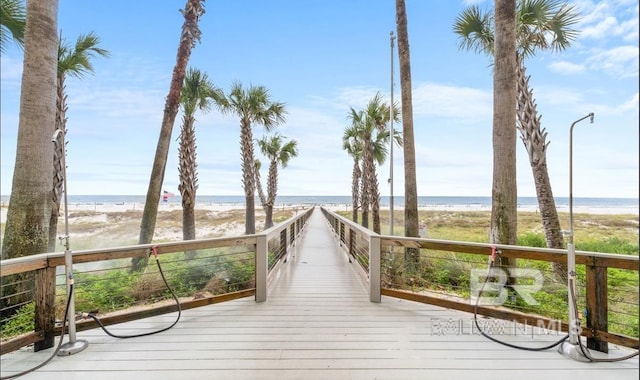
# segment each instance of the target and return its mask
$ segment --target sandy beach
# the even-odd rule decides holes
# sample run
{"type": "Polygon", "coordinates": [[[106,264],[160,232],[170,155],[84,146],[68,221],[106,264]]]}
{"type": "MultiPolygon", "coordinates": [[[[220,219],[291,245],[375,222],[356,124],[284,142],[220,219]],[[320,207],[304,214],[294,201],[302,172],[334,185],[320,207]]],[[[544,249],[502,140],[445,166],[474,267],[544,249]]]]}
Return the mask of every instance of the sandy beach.
{"type": "MultiPolygon", "coordinates": [[[[86,202],[68,204],[69,236],[74,250],[94,249],[137,244],[144,204],[133,202],[86,202]]],[[[445,204],[432,205],[422,204],[419,208],[420,218],[427,226],[426,237],[438,239],[480,241],[488,234],[491,206],[481,204],[469,204],[465,205],[445,204]]],[[[614,236],[624,240],[638,241],[638,209],[631,207],[591,207],[579,206],[573,208],[576,225],[576,232],[579,237],[602,239],[614,236]]],[[[244,235],[245,210],[243,202],[227,203],[202,202],[196,205],[196,239],[244,235]]],[[[167,202],[159,205],[153,242],[182,240],[182,208],[179,202],[167,202]]],[[[525,233],[543,234],[537,206],[522,206],[518,207],[518,232],[525,233]]],[[[314,205],[306,203],[302,204],[275,204],[273,219],[276,224],[314,205]]],[[[342,212],[351,217],[351,204],[328,203],[315,205],[324,207],[335,212],[342,212]]],[[[264,211],[258,202],[256,206],[256,231],[264,230],[264,211]]],[[[568,206],[559,206],[558,211],[562,226],[568,225],[568,206]]],[[[65,234],[65,217],[63,204],[58,225],[58,237],[65,234]]],[[[396,228],[402,229],[403,208],[395,206],[394,211],[397,223],[396,228]]],[[[0,219],[2,230],[7,216],[7,204],[3,203],[0,208],[0,219]]],[[[381,216],[383,228],[389,225],[388,207],[384,208],[381,216]]],[[[62,242],[57,249],[62,249],[62,242]]],[[[0,231],[1,238],[4,231],[0,231]]]]}
{"type": "MultiPolygon", "coordinates": [[[[99,213],[104,213],[134,211],[143,211],[144,203],[123,202],[119,203],[69,203],[68,212],[91,211],[99,213]]],[[[639,215],[639,209],[635,207],[609,207],[587,206],[573,206],[573,214],[622,215],[639,215]]],[[[491,211],[490,206],[475,204],[458,205],[454,204],[418,204],[419,210],[432,211],[491,211]]],[[[226,212],[234,210],[244,210],[244,204],[214,203],[198,203],[195,209],[216,212],[226,212]]],[[[314,206],[321,206],[332,211],[351,211],[351,204],[318,204],[314,206]]],[[[174,203],[160,203],[158,212],[181,210],[181,204],[173,202],[174,203]]],[[[275,204],[275,210],[288,210],[305,209],[313,205],[308,204],[290,205],[281,205],[275,204]]],[[[538,207],[529,205],[518,205],[518,212],[539,212],[538,207]]],[[[3,203],[0,208],[0,223],[6,222],[7,204],[3,203]]],[[[557,205],[558,213],[569,212],[569,205],[557,205]]],[[[255,208],[258,213],[262,210],[258,203],[255,208]]],[[[394,208],[395,212],[404,208],[396,205],[394,208]]],[[[380,208],[388,211],[388,206],[380,208]]],[[[61,208],[61,213],[64,212],[64,204],[61,208]]]]}
{"type": "MultiPolygon", "coordinates": [[[[85,211],[104,215],[93,217],[97,221],[103,218],[106,222],[106,213],[117,213],[143,211],[144,203],[121,202],[119,203],[69,203],[67,207],[70,214],[85,211]]],[[[634,207],[617,207],[573,206],[573,214],[618,215],[639,215],[639,209],[634,207]]],[[[489,205],[470,205],[440,204],[436,205],[420,204],[419,211],[455,211],[459,212],[472,211],[492,211],[489,205]]],[[[228,213],[232,211],[244,211],[244,204],[198,203],[195,209],[215,213],[228,213]]],[[[173,202],[174,203],[161,203],[158,209],[159,213],[181,211],[181,204],[173,202]]],[[[293,212],[311,207],[309,204],[289,205],[276,205],[273,211],[288,210],[293,212]]],[[[334,212],[351,210],[351,204],[317,204],[334,212]]],[[[518,205],[518,212],[539,212],[538,207],[527,205],[518,205]]],[[[0,208],[0,223],[6,223],[7,204],[3,203],[0,208]]],[[[561,205],[556,208],[559,213],[569,213],[569,206],[561,205]]],[[[256,207],[256,214],[262,213],[262,209],[258,203],[256,207]]],[[[394,206],[394,211],[402,211],[403,207],[394,206]]],[[[61,214],[64,214],[64,204],[61,208],[61,214]]],[[[382,210],[388,210],[390,207],[383,207],[382,210]]]]}

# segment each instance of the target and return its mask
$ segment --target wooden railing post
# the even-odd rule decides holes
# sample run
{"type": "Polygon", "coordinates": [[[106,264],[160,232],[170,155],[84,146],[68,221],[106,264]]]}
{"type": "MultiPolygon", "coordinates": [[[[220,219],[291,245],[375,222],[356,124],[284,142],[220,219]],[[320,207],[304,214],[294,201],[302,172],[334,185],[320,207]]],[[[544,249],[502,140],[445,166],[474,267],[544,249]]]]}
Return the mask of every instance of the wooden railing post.
{"type": "MultiPolygon", "coordinates": [[[[35,271],[35,287],[34,291],[35,313],[35,331],[43,331],[44,335],[43,339],[34,343],[34,351],[38,351],[50,348],[54,346],[55,330],[54,331],[56,318],[55,311],[55,283],[56,267],[47,267],[35,271]]],[[[75,318],[75,316],[69,316],[69,318],[75,318]]]]}
{"type": "Polygon", "coordinates": [[[381,303],[381,241],[379,236],[371,236],[369,244],[369,286],[370,302],[381,303]]]}
{"type": "Polygon", "coordinates": [[[265,302],[267,298],[267,285],[268,263],[268,246],[267,235],[263,234],[261,235],[257,235],[255,258],[255,281],[256,285],[255,302],[265,302]]]}
{"type": "Polygon", "coordinates": [[[280,244],[281,250],[280,255],[286,260],[289,242],[287,237],[288,231],[288,229],[284,228],[280,233],[280,244]]]}
{"type": "Polygon", "coordinates": [[[349,239],[348,250],[349,262],[351,262],[351,257],[355,257],[355,231],[353,228],[349,228],[349,239]]]}
{"type": "Polygon", "coordinates": [[[607,268],[602,266],[598,265],[598,257],[591,258],[592,264],[586,265],[586,306],[587,310],[586,321],[586,327],[595,334],[587,339],[587,347],[601,352],[608,353],[608,342],[597,335],[596,331],[608,332],[608,297],[607,268]]]}

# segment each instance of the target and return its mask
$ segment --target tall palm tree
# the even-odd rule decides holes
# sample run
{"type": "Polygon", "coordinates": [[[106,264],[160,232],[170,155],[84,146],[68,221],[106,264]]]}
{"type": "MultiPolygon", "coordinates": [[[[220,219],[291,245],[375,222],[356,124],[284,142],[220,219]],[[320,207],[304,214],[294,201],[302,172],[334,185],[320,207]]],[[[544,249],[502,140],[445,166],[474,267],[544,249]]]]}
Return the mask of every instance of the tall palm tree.
{"type": "MultiPolygon", "coordinates": [[[[58,39],[57,26],[58,4],[57,0],[49,1],[28,1],[26,8],[26,20],[24,38],[24,61],[21,89],[19,121],[16,154],[10,199],[6,219],[1,260],[26,256],[47,252],[49,231],[49,217],[52,208],[51,197],[53,154],[51,127],[55,124],[56,110],[56,80],[58,39]]],[[[0,290],[0,307],[3,315],[16,313],[18,305],[26,304],[31,298],[29,289],[33,289],[33,277],[28,278],[17,276],[17,278],[3,278],[4,283],[0,290]]],[[[54,319],[46,319],[45,313],[36,307],[35,313],[36,317],[35,327],[37,331],[47,331],[54,327],[54,319]]],[[[53,346],[53,334],[35,344],[35,351],[53,346]]],[[[46,302],[53,304],[56,296],[52,293],[46,302]]],[[[55,274],[51,273],[43,280],[52,281],[55,274]]]]}
{"type": "MultiPolygon", "coordinates": [[[[495,58],[493,95],[493,168],[492,203],[490,238],[490,242],[498,244],[517,244],[517,194],[516,171],[516,131],[514,127],[516,120],[516,49],[515,0],[495,0],[495,28],[496,26],[494,53],[495,58]]],[[[503,264],[510,266],[516,264],[511,260],[503,260],[503,264]]]]}
{"type": "MultiPolygon", "coordinates": [[[[538,114],[532,90],[529,85],[530,76],[526,76],[525,58],[535,55],[537,50],[561,51],[567,48],[577,35],[576,31],[570,28],[579,20],[575,8],[562,1],[550,0],[521,0],[518,5],[516,16],[517,32],[516,31],[518,64],[517,71],[517,128],[527,151],[534,178],[539,207],[548,248],[564,248],[564,243],[548,173],[546,160],[547,136],[545,129],[541,127],[541,118],[538,114]]],[[[461,12],[454,25],[454,30],[461,38],[460,47],[492,55],[494,34],[492,12],[483,12],[475,5],[461,12]]],[[[564,265],[553,263],[556,273],[566,273],[564,265]]]]}
{"type": "Polygon", "coordinates": [[[4,53],[10,38],[22,49],[24,45],[24,37],[26,13],[24,4],[22,0],[0,0],[0,52],[4,53]]]}
{"type": "MultiPolygon", "coordinates": [[[[197,69],[189,68],[185,76],[180,99],[183,111],[183,119],[179,139],[179,175],[180,183],[178,187],[181,195],[183,218],[183,240],[195,240],[195,212],[196,194],[198,186],[196,154],[195,113],[198,109],[206,113],[210,110],[212,105],[217,104],[224,96],[223,92],[212,83],[206,74],[197,69]]],[[[194,253],[189,251],[188,257],[193,257],[194,253]]]]}
{"type": "MultiPolygon", "coordinates": [[[[363,177],[367,183],[367,194],[371,207],[373,222],[373,230],[377,233],[381,233],[380,216],[380,204],[379,183],[377,178],[376,163],[380,165],[385,162],[388,154],[387,145],[389,141],[389,132],[388,125],[390,117],[390,110],[389,105],[383,103],[381,94],[377,93],[369,102],[364,110],[365,116],[365,123],[363,124],[362,137],[364,143],[363,150],[363,177]]],[[[394,108],[394,121],[398,120],[398,111],[394,108]]]]}
{"type": "Polygon", "coordinates": [[[286,142],[286,137],[276,133],[276,134],[270,137],[264,137],[258,141],[258,145],[261,151],[270,161],[267,183],[267,193],[265,209],[265,229],[269,228],[273,226],[273,208],[277,194],[278,176],[278,166],[285,168],[290,160],[298,155],[297,145],[297,141],[293,140],[286,142]]]}
{"type": "Polygon", "coordinates": [[[63,138],[67,133],[66,123],[67,99],[65,82],[67,77],[83,78],[85,74],[95,72],[90,60],[96,56],[109,57],[108,51],[98,47],[100,39],[92,31],[88,34],[79,36],[74,46],[67,44],[60,35],[58,54],[56,120],[51,133],[60,129],[64,134],[59,134],[57,143],[55,144],[53,170],[53,184],[52,199],[53,205],[50,219],[48,251],[55,252],[58,219],[60,210],[62,192],[67,190],[63,188],[64,181],[63,158],[66,148],[62,141],[69,141],[63,138]]]}
{"type": "MultiPolygon", "coordinates": [[[[398,48],[400,72],[401,95],[404,155],[405,217],[405,237],[419,237],[418,205],[415,148],[413,125],[412,94],[409,41],[405,0],[396,0],[396,19],[398,42],[398,48]]],[[[405,262],[408,267],[415,266],[419,260],[419,250],[408,247],[405,251],[405,262]]]]}
{"type": "MultiPolygon", "coordinates": [[[[359,129],[356,123],[352,123],[350,126],[346,127],[343,136],[343,149],[353,158],[352,181],[352,218],[355,223],[358,223],[358,217],[360,197],[360,183],[362,176],[362,172],[360,166],[360,162],[362,159],[362,143],[359,136],[359,129]]],[[[352,115],[357,116],[357,112],[352,109],[352,115]]]]}
{"type": "MultiPolygon", "coordinates": [[[[368,188],[369,183],[367,180],[368,167],[366,155],[366,151],[371,151],[368,143],[364,140],[367,138],[365,134],[366,129],[366,116],[363,110],[357,111],[351,106],[347,117],[351,124],[348,128],[349,132],[355,135],[352,138],[354,153],[359,155],[358,159],[362,161],[359,176],[359,189],[352,190],[352,196],[356,196],[359,192],[359,203],[354,199],[354,209],[359,209],[361,213],[361,225],[368,229],[369,221],[369,216],[370,200],[368,188]]],[[[358,186],[355,175],[352,178],[352,186],[358,186]]],[[[354,155],[354,165],[357,165],[356,158],[354,155]]],[[[345,144],[343,135],[343,145],[345,144]]],[[[356,170],[354,166],[354,175],[356,170]]]]}
{"type": "Polygon", "coordinates": [[[223,103],[221,102],[220,107],[223,113],[231,113],[240,117],[240,140],[242,163],[242,171],[243,177],[242,182],[245,195],[246,212],[245,219],[245,234],[255,234],[255,158],[252,128],[255,123],[263,126],[267,132],[279,124],[284,122],[286,112],[284,103],[272,101],[267,89],[263,86],[251,86],[245,90],[241,83],[235,82],[223,103]]]}
{"type": "MultiPolygon", "coordinates": [[[[354,159],[353,194],[358,194],[358,181],[361,177],[360,185],[362,220],[362,225],[368,229],[369,217],[369,206],[371,210],[374,233],[380,233],[381,229],[380,223],[379,186],[375,164],[382,165],[386,160],[388,152],[387,145],[389,141],[389,133],[388,124],[390,117],[389,105],[383,103],[381,94],[377,93],[368,103],[364,110],[356,111],[352,106],[347,117],[351,121],[351,125],[345,129],[343,137],[343,148],[349,152],[354,159]],[[362,166],[361,172],[358,162],[361,158],[362,166]]],[[[394,120],[398,120],[399,110],[394,106],[394,120]]],[[[397,141],[402,137],[398,131],[395,135],[397,141]]],[[[354,207],[354,220],[357,220],[357,214],[354,207]]],[[[354,198],[354,205],[357,204],[357,198],[354,198]]],[[[397,144],[402,146],[401,142],[397,144]]]]}
{"type": "MultiPolygon", "coordinates": [[[[166,99],[162,122],[147,193],[140,227],[139,244],[147,244],[152,241],[156,223],[158,209],[173,127],[179,107],[181,94],[185,73],[192,50],[200,39],[201,33],[198,24],[200,17],[205,13],[204,6],[204,0],[186,0],[185,9],[180,11],[184,17],[184,22],[182,27],[176,63],[174,67],[169,93],[166,99]]],[[[140,265],[146,263],[146,256],[132,258],[132,270],[136,270],[140,265]]]]}

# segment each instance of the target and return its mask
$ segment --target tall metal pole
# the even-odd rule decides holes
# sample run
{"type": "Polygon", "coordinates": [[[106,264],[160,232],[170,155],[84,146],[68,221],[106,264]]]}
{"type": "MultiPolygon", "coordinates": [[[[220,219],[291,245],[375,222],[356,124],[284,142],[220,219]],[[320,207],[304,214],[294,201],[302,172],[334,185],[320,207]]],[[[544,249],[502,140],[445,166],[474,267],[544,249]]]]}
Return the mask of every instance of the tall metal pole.
{"type": "Polygon", "coordinates": [[[64,209],[65,233],[64,239],[65,241],[65,271],[66,277],[67,295],[71,294],[69,298],[68,313],[68,326],[67,326],[69,341],[61,346],[57,356],[68,356],[79,352],[87,348],[88,342],[84,340],[76,340],[76,333],[75,307],[73,291],[74,279],[73,280],[72,254],[70,248],[69,235],[68,204],[67,179],[66,168],[66,145],[65,132],[61,129],[57,129],[52,138],[52,142],[55,143],[58,141],[58,136],[61,135],[60,141],[62,148],[61,164],[63,173],[64,209]]]}
{"type": "Polygon", "coordinates": [[[390,198],[389,202],[390,210],[390,235],[394,235],[394,214],[393,169],[393,156],[394,134],[394,102],[393,98],[394,80],[394,75],[393,66],[394,58],[393,54],[394,48],[394,41],[395,37],[392,30],[390,33],[390,46],[391,50],[390,59],[390,76],[391,80],[390,85],[390,156],[390,177],[389,181],[390,187],[390,198]]]}
{"type": "Polygon", "coordinates": [[[589,113],[588,115],[573,122],[570,128],[569,145],[569,228],[567,250],[567,267],[568,289],[568,307],[569,337],[568,342],[563,342],[559,348],[560,353],[575,360],[582,361],[589,361],[578,347],[580,330],[580,321],[577,315],[575,304],[576,302],[576,288],[575,284],[576,280],[575,259],[574,233],[573,218],[573,130],[575,125],[584,119],[591,118],[591,123],[593,123],[594,113],[589,113]]]}

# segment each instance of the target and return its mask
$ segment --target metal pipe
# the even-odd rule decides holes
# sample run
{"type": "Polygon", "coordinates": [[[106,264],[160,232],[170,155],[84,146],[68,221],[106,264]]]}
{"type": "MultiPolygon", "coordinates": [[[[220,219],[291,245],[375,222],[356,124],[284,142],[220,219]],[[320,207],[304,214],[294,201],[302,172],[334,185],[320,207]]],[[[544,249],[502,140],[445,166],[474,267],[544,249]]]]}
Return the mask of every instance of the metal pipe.
{"type": "Polygon", "coordinates": [[[390,187],[390,198],[389,202],[390,210],[390,235],[394,235],[394,195],[393,188],[394,190],[393,181],[393,156],[394,134],[394,109],[393,92],[394,82],[393,61],[394,41],[395,37],[392,30],[390,33],[390,45],[391,49],[390,60],[390,76],[391,80],[390,87],[390,153],[390,177],[389,181],[390,187]]]}
{"type": "Polygon", "coordinates": [[[573,244],[573,171],[573,130],[575,125],[581,121],[590,118],[590,122],[593,123],[594,119],[594,114],[593,112],[577,120],[572,123],[570,129],[569,152],[569,244],[573,244]]]}
{"type": "MultiPolygon", "coordinates": [[[[57,145],[59,137],[61,140],[62,151],[61,158],[61,163],[63,176],[64,210],[65,234],[63,238],[65,241],[65,254],[64,256],[67,294],[70,294],[73,290],[74,283],[73,272],[73,260],[70,248],[69,231],[68,204],[67,179],[66,166],[66,150],[65,131],[61,129],[57,129],[52,136],[52,142],[57,145]]],[[[88,346],[88,342],[83,340],[76,340],[76,334],[75,307],[74,296],[69,297],[68,316],[68,326],[67,326],[69,341],[61,346],[57,356],[66,356],[74,354],[83,350],[88,346]]]]}
{"type": "Polygon", "coordinates": [[[569,339],[568,344],[563,344],[559,347],[559,351],[564,355],[576,360],[585,361],[586,359],[577,346],[580,332],[580,321],[577,315],[575,294],[576,290],[575,284],[576,280],[575,257],[574,234],[573,211],[573,130],[576,124],[583,120],[589,118],[592,124],[595,116],[593,112],[573,122],[570,127],[569,146],[569,226],[567,250],[567,274],[568,296],[568,311],[569,333],[569,339]]]}

